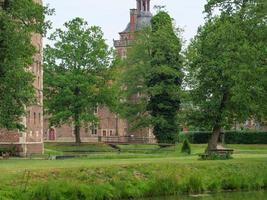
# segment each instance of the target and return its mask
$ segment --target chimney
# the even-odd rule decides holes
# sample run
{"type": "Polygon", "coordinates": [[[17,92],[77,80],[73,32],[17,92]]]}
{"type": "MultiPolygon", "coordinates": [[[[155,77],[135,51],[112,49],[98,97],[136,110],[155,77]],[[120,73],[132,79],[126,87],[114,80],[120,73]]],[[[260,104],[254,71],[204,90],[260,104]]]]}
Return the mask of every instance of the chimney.
{"type": "Polygon", "coordinates": [[[138,10],[136,9],[131,9],[130,12],[130,30],[131,32],[135,32],[136,28],[137,18],[138,14],[138,10]]]}

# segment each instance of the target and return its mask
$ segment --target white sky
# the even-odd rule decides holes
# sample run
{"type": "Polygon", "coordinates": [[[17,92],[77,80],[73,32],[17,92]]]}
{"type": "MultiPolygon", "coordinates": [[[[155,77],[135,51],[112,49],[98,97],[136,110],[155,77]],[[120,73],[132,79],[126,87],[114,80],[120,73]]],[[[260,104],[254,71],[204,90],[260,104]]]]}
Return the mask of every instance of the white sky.
{"type": "MultiPolygon", "coordinates": [[[[124,30],[129,21],[129,9],[136,7],[136,0],[43,0],[44,4],[49,4],[51,8],[55,8],[56,14],[49,19],[53,22],[53,28],[58,28],[62,27],[63,23],[72,19],[76,17],[81,17],[88,21],[89,25],[96,25],[101,27],[105,37],[110,47],[113,43],[113,39],[118,39],[119,37],[118,33],[124,30]]],[[[184,29],[183,37],[186,41],[190,40],[196,33],[199,25],[203,24],[204,20],[204,16],[202,13],[206,0],[151,0],[151,9],[156,5],[161,5],[166,6],[166,9],[175,21],[177,26],[184,29]]],[[[152,13],[156,13],[154,9],[152,9],[152,13]]],[[[45,39],[45,43],[47,42],[45,39]]]]}

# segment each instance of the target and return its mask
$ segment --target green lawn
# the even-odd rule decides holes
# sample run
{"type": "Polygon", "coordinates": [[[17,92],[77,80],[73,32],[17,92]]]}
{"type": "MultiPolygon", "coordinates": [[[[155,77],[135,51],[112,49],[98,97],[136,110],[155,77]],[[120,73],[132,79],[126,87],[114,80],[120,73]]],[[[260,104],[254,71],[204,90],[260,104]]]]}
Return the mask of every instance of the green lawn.
{"type": "MultiPolygon", "coordinates": [[[[154,156],[185,156],[180,153],[181,148],[181,144],[164,148],[161,148],[157,145],[137,145],[133,144],[129,145],[117,145],[121,150],[118,155],[118,150],[113,148],[108,145],[102,144],[83,144],[78,146],[74,144],[58,143],[45,143],[45,155],[52,155],[87,154],[90,158],[90,156],[102,154],[107,155],[117,155],[120,157],[123,157],[123,155],[128,154],[128,155],[132,154],[134,157],[138,155],[150,155],[147,157],[154,156]]],[[[235,154],[267,154],[267,145],[226,145],[227,148],[231,148],[235,150],[235,154]]],[[[192,144],[192,155],[197,155],[204,152],[207,145],[205,144],[192,144]]]]}
{"type": "MultiPolygon", "coordinates": [[[[109,146],[103,145],[81,145],[81,146],[62,144],[45,144],[45,152],[49,153],[53,152],[54,155],[62,155],[69,154],[71,150],[79,152],[86,151],[86,156],[79,158],[64,160],[13,159],[7,160],[0,160],[0,200],[3,194],[12,199],[13,191],[21,192],[21,188],[26,184],[27,191],[25,195],[35,195],[35,198],[27,196],[28,199],[57,199],[56,197],[42,198],[42,195],[49,195],[51,190],[57,193],[50,184],[60,188],[62,184],[70,188],[76,187],[75,194],[88,192],[89,197],[95,192],[104,195],[103,197],[96,196],[91,198],[80,198],[83,199],[116,199],[149,196],[153,193],[160,195],[174,195],[176,190],[180,193],[202,192],[208,190],[235,189],[241,189],[252,190],[267,186],[267,145],[228,145],[227,147],[235,149],[234,159],[229,160],[207,161],[202,161],[198,160],[198,154],[203,152],[207,145],[192,145],[192,154],[190,156],[180,153],[181,145],[165,148],[160,148],[156,145],[119,145],[121,151],[119,152],[109,146]],[[158,191],[157,186],[153,184],[159,184],[163,188],[158,191]],[[124,191],[117,192],[126,185],[124,191]]],[[[67,195],[64,191],[60,189],[59,195],[67,195]]]]}
{"type": "Polygon", "coordinates": [[[235,150],[234,159],[227,161],[198,161],[198,154],[204,152],[206,145],[192,145],[192,155],[185,155],[180,152],[181,146],[180,144],[173,147],[161,148],[156,145],[119,145],[123,151],[119,152],[107,145],[92,145],[86,144],[80,146],[63,144],[50,143],[45,145],[45,150],[46,154],[52,152],[56,155],[69,155],[71,150],[78,151],[89,150],[85,157],[63,160],[41,160],[37,158],[33,159],[20,159],[0,160],[0,171],[1,169],[0,177],[4,177],[6,174],[20,172],[27,169],[43,170],[48,169],[76,168],[81,167],[93,167],[117,165],[122,165],[146,163],[156,163],[167,162],[183,164],[184,163],[205,163],[209,162],[213,163],[226,162],[230,163],[241,162],[249,162],[252,160],[262,160],[267,158],[267,145],[227,145],[228,148],[232,148],[235,150]]]}

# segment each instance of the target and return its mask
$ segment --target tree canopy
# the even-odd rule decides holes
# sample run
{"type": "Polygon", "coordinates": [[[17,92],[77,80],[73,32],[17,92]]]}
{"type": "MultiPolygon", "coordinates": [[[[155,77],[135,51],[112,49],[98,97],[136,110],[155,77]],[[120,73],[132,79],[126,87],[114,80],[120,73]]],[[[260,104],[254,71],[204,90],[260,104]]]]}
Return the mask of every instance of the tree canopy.
{"type": "Polygon", "coordinates": [[[5,128],[9,130],[18,129],[22,129],[24,128],[21,122],[21,118],[25,113],[25,107],[33,103],[34,99],[34,89],[32,85],[34,78],[29,70],[29,66],[34,63],[33,56],[37,51],[36,47],[31,44],[32,33],[44,34],[46,29],[50,23],[44,22],[45,14],[51,14],[53,11],[34,2],[33,0],[5,0],[0,11],[0,128],[5,128]]]}
{"type": "Polygon", "coordinates": [[[151,25],[152,30],[151,41],[151,68],[146,78],[146,84],[148,88],[149,101],[148,104],[147,109],[152,118],[153,132],[160,143],[174,143],[179,132],[179,127],[177,115],[180,108],[181,87],[183,74],[182,73],[182,58],[180,54],[181,50],[181,43],[180,38],[178,38],[174,31],[172,20],[168,13],[161,11],[152,18],[151,25]]]}
{"type": "Polygon", "coordinates": [[[64,24],[65,29],[58,29],[51,35],[49,39],[54,42],[53,46],[48,45],[45,49],[45,64],[44,62],[45,76],[44,82],[45,90],[45,107],[47,112],[50,116],[50,124],[57,126],[66,123],[70,125],[74,125],[75,129],[76,142],[80,144],[80,128],[83,126],[88,126],[89,123],[97,123],[98,119],[94,112],[97,106],[111,103],[112,93],[110,89],[110,81],[108,76],[112,53],[109,49],[103,38],[103,33],[99,27],[95,26],[89,27],[86,21],[80,18],[76,18],[64,24]]]}
{"type": "Polygon", "coordinates": [[[262,1],[231,1],[216,0],[207,2],[206,9],[208,17],[204,26],[200,28],[197,35],[188,48],[187,56],[188,62],[186,68],[188,73],[187,79],[188,87],[190,88],[191,100],[194,106],[189,117],[190,121],[209,129],[213,129],[213,135],[209,145],[209,149],[217,148],[217,144],[219,135],[223,128],[231,127],[235,122],[240,123],[252,118],[260,121],[266,118],[266,106],[265,102],[267,85],[266,78],[267,69],[266,64],[267,51],[266,46],[266,36],[267,32],[266,21],[266,12],[263,14],[266,9],[262,1]],[[215,9],[220,9],[219,15],[214,15],[215,9]]]}

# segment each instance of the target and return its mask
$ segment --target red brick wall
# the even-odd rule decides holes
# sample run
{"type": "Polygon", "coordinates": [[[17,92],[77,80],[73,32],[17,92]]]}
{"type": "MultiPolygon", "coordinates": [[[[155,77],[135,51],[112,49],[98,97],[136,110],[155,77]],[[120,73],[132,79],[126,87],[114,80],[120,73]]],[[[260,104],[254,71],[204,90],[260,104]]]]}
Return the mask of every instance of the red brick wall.
{"type": "Polygon", "coordinates": [[[43,144],[39,143],[41,144],[30,144],[26,145],[27,151],[27,155],[32,154],[42,154],[43,150],[43,144]]]}
{"type": "Polygon", "coordinates": [[[1,130],[0,133],[0,144],[1,142],[3,143],[8,143],[6,142],[15,143],[19,142],[19,133],[15,133],[1,130]]]}

